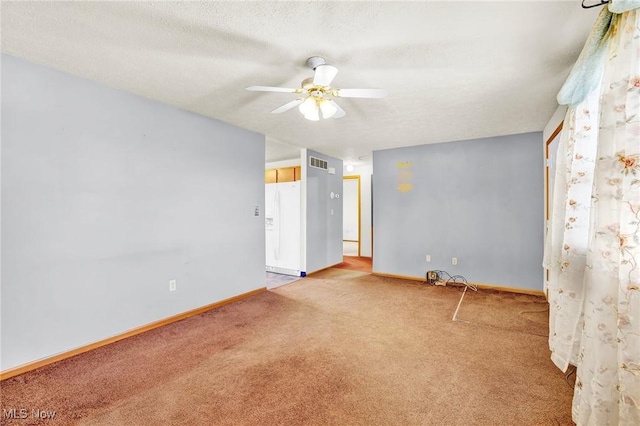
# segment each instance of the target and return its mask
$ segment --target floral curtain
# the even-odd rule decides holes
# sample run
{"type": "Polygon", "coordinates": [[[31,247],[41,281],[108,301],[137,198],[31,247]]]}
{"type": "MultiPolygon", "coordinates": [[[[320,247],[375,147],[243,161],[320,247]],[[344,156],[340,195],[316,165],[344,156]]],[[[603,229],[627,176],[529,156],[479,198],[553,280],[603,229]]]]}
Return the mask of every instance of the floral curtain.
{"type": "Polygon", "coordinates": [[[591,222],[584,282],[584,322],[577,365],[577,372],[573,408],[573,420],[580,425],[640,425],[640,264],[640,154],[640,10],[636,9],[613,16],[603,74],[603,82],[600,100],[600,124],[591,211],[591,222]]]}
{"type": "Polygon", "coordinates": [[[562,371],[566,371],[569,364],[576,366],[582,328],[582,307],[584,299],[584,277],[588,244],[592,190],[598,132],[599,90],[594,90],[587,98],[576,106],[567,110],[556,159],[556,175],[554,185],[554,198],[549,232],[546,239],[545,266],[549,272],[547,293],[550,306],[550,317],[549,344],[552,354],[551,359],[562,371]]]}
{"type": "Polygon", "coordinates": [[[640,425],[640,128],[640,0],[619,1],[613,0],[601,14],[582,56],[558,96],[570,104],[559,148],[552,221],[545,249],[545,266],[549,269],[550,335],[549,342],[554,363],[564,371],[570,363],[577,366],[573,405],[573,420],[579,425],[640,425]],[[597,74],[602,86],[594,89],[594,78],[583,80],[585,66],[597,74]],[[580,82],[587,84],[590,88],[580,87],[580,82]]]}

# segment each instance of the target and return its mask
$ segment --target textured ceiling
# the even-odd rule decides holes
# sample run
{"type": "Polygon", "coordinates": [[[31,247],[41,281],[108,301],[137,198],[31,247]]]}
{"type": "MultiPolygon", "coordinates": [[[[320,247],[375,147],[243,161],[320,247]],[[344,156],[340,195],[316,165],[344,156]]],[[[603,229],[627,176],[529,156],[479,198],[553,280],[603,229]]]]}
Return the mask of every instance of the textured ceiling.
{"type": "Polygon", "coordinates": [[[265,134],[269,143],[284,142],[286,146],[271,145],[267,150],[270,161],[291,157],[291,146],[307,147],[352,162],[371,160],[371,150],[542,130],[556,108],[556,95],[584,43],[599,9],[582,10],[579,1],[489,2],[31,2],[2,2],[2,50],[9,54],[265,134]],[[348,112],[345,118],[309,122],[295,109],[276,116],[269,111],[295,98],[294,94],[249,92],[243,89],[250,85],[299,87],[301,81],[314,73],[304,65],[306,58],[320,54],[340,70],[332,85],[339,88],[384,88],[390,93],[386,99],[339,99],[340,105],[348,112]]]}

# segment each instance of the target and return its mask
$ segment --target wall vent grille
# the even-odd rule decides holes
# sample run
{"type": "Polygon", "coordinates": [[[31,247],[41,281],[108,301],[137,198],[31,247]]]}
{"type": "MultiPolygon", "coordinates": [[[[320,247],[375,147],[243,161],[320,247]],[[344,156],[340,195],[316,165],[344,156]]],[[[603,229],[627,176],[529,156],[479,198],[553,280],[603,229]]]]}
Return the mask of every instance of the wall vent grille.
{"type": "Polygon", "coordinates": [[[326,160],[324,160],[314,157],[310,156],[309,159],[309,163],[310,167],[326,170],[328,169],[328,164],[326,160]]]}

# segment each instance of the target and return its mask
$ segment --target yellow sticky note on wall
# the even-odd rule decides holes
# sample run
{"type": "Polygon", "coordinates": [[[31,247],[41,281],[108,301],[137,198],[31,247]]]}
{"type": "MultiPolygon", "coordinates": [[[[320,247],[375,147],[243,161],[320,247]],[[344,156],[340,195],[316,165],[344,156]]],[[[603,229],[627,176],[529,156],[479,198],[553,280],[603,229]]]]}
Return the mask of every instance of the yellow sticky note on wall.
{"type": "Polygon", "coordinates": [[[406,161],[397,163],[398,171],[398,191],[405,193],[412,190],[412,174],[410,170],[412,167],[412,161],[406,161]]]}
{"type": "Polygon", "coordinates": [[[412,190],[412,184],[408,183],[402,183],[397,185],[399,186],[397,187],[400,192],[408,192],[412,190]]]}

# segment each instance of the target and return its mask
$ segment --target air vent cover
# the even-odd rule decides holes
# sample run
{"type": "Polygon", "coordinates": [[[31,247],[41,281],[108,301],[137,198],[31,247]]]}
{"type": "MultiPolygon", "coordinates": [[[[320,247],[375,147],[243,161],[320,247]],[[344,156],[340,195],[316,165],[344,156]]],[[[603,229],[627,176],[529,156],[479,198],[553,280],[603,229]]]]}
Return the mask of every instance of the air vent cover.
{"type": "Polygon", "coordinates": [[[319,159],[319,158],[309,156],[309,163],[310,167],[326,170],[328,169],[328,164],[326,160],[319,159]]]}

